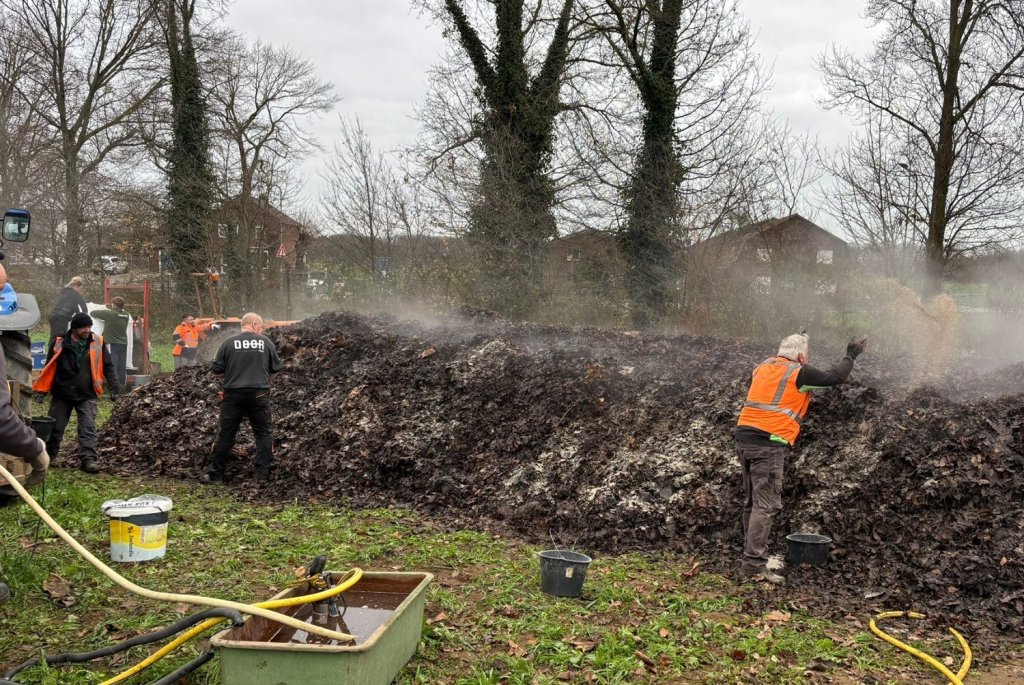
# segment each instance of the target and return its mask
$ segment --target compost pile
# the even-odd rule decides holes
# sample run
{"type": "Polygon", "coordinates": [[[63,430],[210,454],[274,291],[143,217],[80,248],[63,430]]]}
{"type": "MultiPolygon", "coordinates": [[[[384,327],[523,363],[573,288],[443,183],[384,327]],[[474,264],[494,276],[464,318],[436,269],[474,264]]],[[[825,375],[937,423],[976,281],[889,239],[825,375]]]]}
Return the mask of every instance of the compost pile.
{"type": "MultiPolygon", "coordinates": [[[[251,476],[252,438],[245,427],[228,474],[243,496],[284,501],[305,498],[370,507],[412,507],[452,527],[490,527],[539,543],[555,541],[589,552],[666,548],[696,555],[713,569],[735,571],[741,545],[739,476],[730,433],[753,366],[773,351],[772,346],[684,336],[660,336],[507,322],[482,312],[466,312],[428,324],[334,312],[271,333],[286,366],[273,385],[276,469],[271,487],[257,488],[251,476]]],[[[1024,395],[998,393],[999,384],[1024,377],[1019,367],[919,385],[906,383],[893,361],[873,357],[869,348],[846,385],[817,393],[786,475],[785,507],[773,532],[773,550],[784,552],[786,532],[821,532],[834,538],[832,561],[822,569],[790,569],[787,592],[810,600],[811,607],[841,615],[875,607],[920,609],[970,631],[972,641],[1019,640],[1024,617],[1024,395]]],[[[196,479],[202,472],[217,429],[218,384],[207,368],[197,366],[139,388],[118,404],[101,437],[101,460],[113,472],[196,479]]],[[[843,350],[812,347],[813,362],[824,367],[843,350]]]]}

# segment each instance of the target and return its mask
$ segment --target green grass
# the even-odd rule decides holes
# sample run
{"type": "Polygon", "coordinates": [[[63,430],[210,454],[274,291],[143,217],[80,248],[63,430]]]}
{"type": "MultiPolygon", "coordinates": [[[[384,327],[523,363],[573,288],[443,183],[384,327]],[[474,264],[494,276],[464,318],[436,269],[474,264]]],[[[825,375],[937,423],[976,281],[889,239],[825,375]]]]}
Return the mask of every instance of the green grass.
{"type": "MultiPolygon", "coordinates": [[[[744,599],[756,589],[710,573],[686,577],[693,560],[666,553],[598,558],[590,567],[582,600],[560,599],[539,592],[537,548],[480,531],[442,531],[412,512],[392,509],[362,511],[298,502],[261,507],[236,500],[229,489],[171,480],[98,477],[57,469],[48,480],[43,505],[77,539],[100,558],[108,557],[109,533],[99,505],[105,500],[153,492],[174,498],[166,557],[137,565],[118,564],[115,569],[139,585],[158,590],[209,595],[247,602],[269,598],[293,577],[293,569],[318,554],[327,554],[334,569],[433,571],[438,577],[429,590],[422,646],[396,682],[404,684],[707,683],[804,683],[809,669],[876,682],[918,682],[922,672],[911,665],[905,680],[889,676],[907,669],[907,660],[869,635],[845,624],[835,625],[794,611],[782,621],[745,610],[744,599]]],[[[195,609],[142,600],[113,585],[40,523],[27,505],[0,509],[0,566],[16,597],[0,610],[0,661],[6,669],[34,654],[95,649],[166,624],[195,609]],[[49,599],[43,587],[57,577],[66,582],[73,600],[69,606],[49,599]]],[[[119,659],[100,660],[87,665],[29,669],[18,676],[21,683],[96,684],[142,659],[148,652],[144,646],[119,659]]],[[[166,659],[132,682],[150,682],[195,656],[200,645],[196,642],[166,659]]],[[[206,667],[189,682],[213,685],[220,681],[215,665],[206,667]]],[[[948,636],[936,636],[932,650],[947,647],[948,636]]],[[[789,611],[780,600],[778,611],[789,611]]]]}

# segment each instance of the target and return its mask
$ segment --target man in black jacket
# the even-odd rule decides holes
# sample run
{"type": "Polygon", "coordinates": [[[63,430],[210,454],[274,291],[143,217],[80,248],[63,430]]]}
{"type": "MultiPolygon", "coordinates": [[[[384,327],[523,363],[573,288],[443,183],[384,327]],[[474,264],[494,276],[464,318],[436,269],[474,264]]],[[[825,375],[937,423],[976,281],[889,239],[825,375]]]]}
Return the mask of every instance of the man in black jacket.
{"type": "Polygon", "coordinates": [[[104,391],[104,379],[109,386],[111,398],[116,400],[122,390],[113,365],[109,351],[101,336],[95,336],[91,330],[93,322],[88,314],[78,313],[73,316],[65,334],[58,337],[45,366],[33,387],[38,392],[48,392],[52,395],[48,415],[55,420],[52,433],[46,445],[48,452],[53,455],[58,454],[63,435],[73,410],[77,413],[80,466],[85,473],[96,473],[101,470],[98,461],[96,421],[98,413],[98,398],[104,391]]]}
{"type": "Polygon", "coordinates": [[[223,389],[219,432],[208,472],[202,476],[203,482],[221,482],[224,478],[225,467],[243,417],[247,418],[254,434],[256,443],[255,474],[258,482],[268,482],[273,465],[271,421],[270,388],[271,378],[283,369],[283,364],[272,341],[262,334],[264,321],[257,313],[246,313],[241,319],[241,333],[226,340],[221,345],[211,366],[212,373],[223,376],[223,389]]]}
{"type": "Polygon", "coordinates": [[[65,333],[73,316],[78,313],[88,314],[88,310],[86,301],[83,296],[84,290],[84,282],[80,276],[74,276],[60,292],[49,317],[50,337],[47,349],[48,357],[51,352],[56,337],[65,333]]]}

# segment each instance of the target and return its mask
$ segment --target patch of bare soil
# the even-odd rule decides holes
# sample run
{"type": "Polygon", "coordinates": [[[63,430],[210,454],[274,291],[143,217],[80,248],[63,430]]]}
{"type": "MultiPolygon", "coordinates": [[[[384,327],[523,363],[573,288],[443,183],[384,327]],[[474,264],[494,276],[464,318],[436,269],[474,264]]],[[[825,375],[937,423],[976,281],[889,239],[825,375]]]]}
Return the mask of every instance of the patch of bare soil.
{"type": "MultiPolygon", "coordinates": [[[[474,311],[431,325],[335,312],[271,332],[286,364],[274,387],[276,473],[271,487],[258,490],[251,478],[251,441],[244,430],[234,466],[235,486],[255,499],[317,498],[368,507],[399,505],[421,510],[454,527],[497,527],[539,543],[554,540],[593,552],[662,547],[700,555],[721,571],[733,571],[741,546],[739,473],[730,435],[752,369],[773,347],[687,336],[662,336],[512,323],[474,311]]],[[[822,532],[836,540],[828,567],[789,569],[789,593],[813,611],[838,617],[878,609],[914,608],[928,613],[938,630],[954,624],[976,644],[1020,642],[1024,622],[1024,395],[989,396],[997,384],[1024,377],[1021,366],[912,389],[899,386],[898,368],[868,352],[846,386],[817,393],[788,468],[784,510],[775,530],[775,551],[783,552],[786,532],[822,532]]],[[[198,478],[217,430],[217,383],[207,369],[199,366],[153,382],[121,401],[101,435],[103,462],[115,472],[198,478]]]]}

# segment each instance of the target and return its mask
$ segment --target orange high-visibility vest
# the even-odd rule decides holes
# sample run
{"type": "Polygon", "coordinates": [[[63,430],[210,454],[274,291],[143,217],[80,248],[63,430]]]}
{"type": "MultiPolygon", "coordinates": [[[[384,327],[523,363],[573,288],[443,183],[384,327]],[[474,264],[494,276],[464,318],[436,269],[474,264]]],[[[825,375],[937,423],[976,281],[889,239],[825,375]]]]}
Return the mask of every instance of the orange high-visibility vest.
{"type": "MultiPolygon", "coordinates": [[[[90,371],[94,390],[99,398],[103,393],[104,382],[102,353],[103,343],[102,336],[93,335],[89,350],[89,359],[90,371]]],[[[53,355],[44,367],[38,378],[33,384],[33,390],[47,394],[51,391],[56,372],[56,362],[62,351],[62,337],[56,337],[53,349],[53,355]]]]}
{"type": "MultiPolygon", "coordinates": [[[[198,347],[200,340],[201,334],[205,329],[205,327],[201,327],[195,324],[190,324],[181,323],[174,329],[173,334],[179,335],[187,348],[194,349],[198,347]]],[[[184,348],[181,344],[176,344],[172,351],[172,356],[180,356],[184,348]]]]}
{"type": "Polygon", "coordinates": [[[775,357],[766,360],[753,370],[750,388],[737,425],[753,427],[771,434],[773,440],[790,445],[794,444],[800,432],[802,421],[807,411],[811,397],[811,391],[799,392],[796,383],[801,364],[782,357],[775,357]]]}

